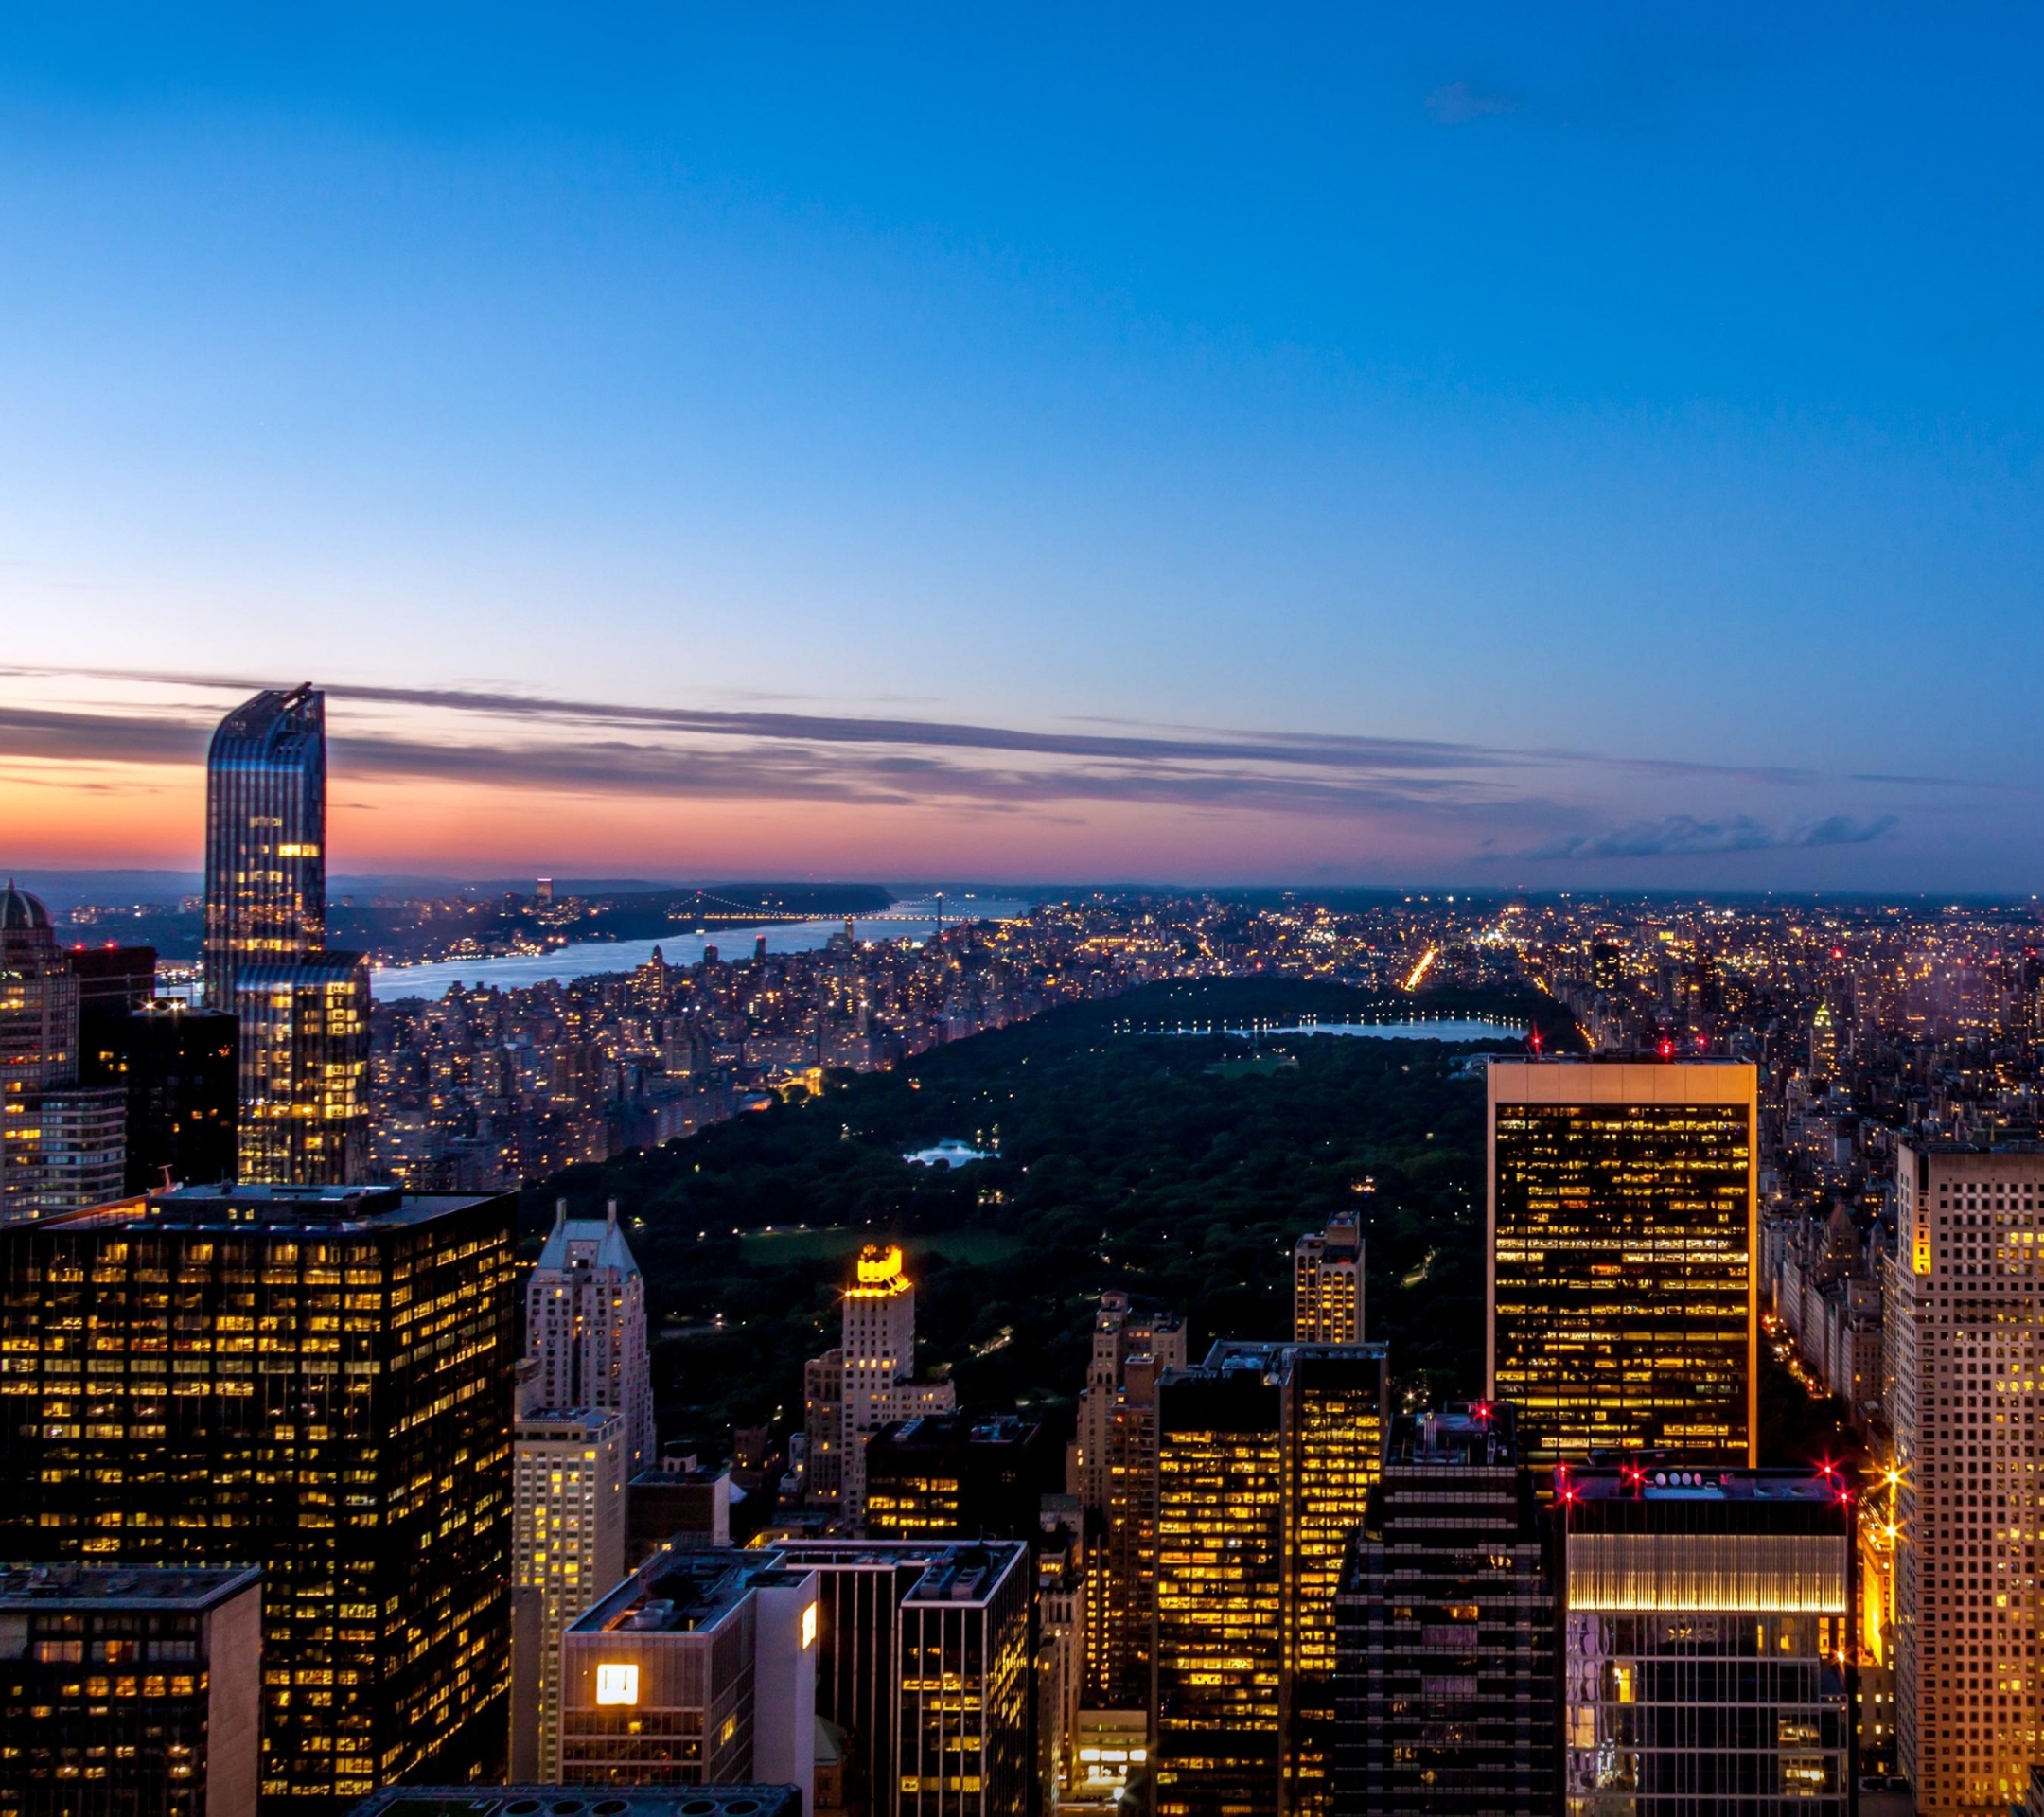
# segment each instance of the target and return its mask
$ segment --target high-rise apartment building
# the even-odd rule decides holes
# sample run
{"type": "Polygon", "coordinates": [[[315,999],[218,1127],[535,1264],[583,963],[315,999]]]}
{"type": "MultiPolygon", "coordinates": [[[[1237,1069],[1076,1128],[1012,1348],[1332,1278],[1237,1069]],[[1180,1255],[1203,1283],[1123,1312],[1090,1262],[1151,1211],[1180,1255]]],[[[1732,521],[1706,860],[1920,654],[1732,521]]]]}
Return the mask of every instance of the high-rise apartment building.
{"type": "Polygon", "coordinates": [[[1078,1738],[1084,1687],[1085,1553],[1082,1537],[1083,1508],[1075,1495],[1048,1494],[1041,1498],[1035,1548],[1037,1626],[1036,1720],[1042,1809],[1051,1811],[1060,1798],[1072,1799],[1078,1788],[1078,1738]]]}
{"type": "Polygon", "coordinates": [[[206,1000],[214,1010],[236,1012],[239,968],[249,964],[274,967],[317,955],[325,948],[326,873],[326,756],[323,693],[307,684],[288,692],[265,690],[228,714],[217,728],[209,748],[203,957],[206,1000]]]}
{"type": "Polygon", "coordinates": [[[1489,1069],[1488,1398],[1514,1403],[1525,1460],[1540,1465],[1605,1449],[1658,1449],[1722,1462],[1751,1463],[1757,1454],[1757,1230],[1755,1202],[1755,1067],[1722,1062],[1491,1061],[1489,1069]]]}
{"type": "Polygon", "coordinates": [[[261,1677],[262,1578],[257,1568],[126,1569],[68,1564],[0,1568],[0,1809],[23,1817],[70,1817],[70,1813],[148,1813],[150,1817],[257,1817],[261,1677]]]}
{"type": "Polygon", "coordinates": [[[1336,1607],[1339,1653],[1334,1809],[1342,1817],[1453,1817],[1548,1811],[1555,1791],[1554,1609],[1530,1473],[1519,1466],[1509,1406],[1481,1403],[1393,1420],[1380,1485],[1351,1549],[1336,1607]]]}
{"type": "Polygon", "coordinates": [[[1562,1809],[1577,1817],[1622,1808],[1640,1817],[1686,1817],[1704,1810],[1729,1817],[1842,1817],[1853,1807],[1851,1673],[1854,1579],[1853,1505],[1841,1480],[1820,1472],[1702,1468],[1692,1460],[1644,1457],[1621,1467],[1559,1472],[1554,1504],[1560,1684],[1562,1809]]]}
{"type": "Polygon", "coordinates": [[[807,1817],[813,1782],[819,1621],[816,1577],[773,1548],[742,1551],[661,1553],[572,1622],[562,1638],[562,1782],[581,1786],[697,1786],[737,1781],[795,1786],[807,1817]]]}
{"type": "Polygon", "coordinates": [[[624,1419],[626,1479],[653,1465],[657,1455],[643,1279],[618,1221],[615,1200],[609,1202],[605,1220],[568,1219],[565,1200],[557,1202],[555,1221],[526,1287],[526,1356],[539,1365],[529,1404],[543,1408],[611,1408],[624,1419]]]}
{"type": "Polygon", "coordinates": [[[626,1576],[624,1419],[612,1409],[520,1411],[514,1428],[512,1465],[512,1680],[510,1773],[513,1779],[552,1781],[560,1778],[560,1641],[566,1628],[626,1576]]]}
{"type": "Polygon", "coordinates": [[[1086,1704],[1096,1708],[1140,1711],[1149,1708],[1156,1561],[1156,1384],[1165,1372],[1187,1365],[1187,1331],[1183,1317],[1170,1312],[1135,1313],[1125,1293],[1103,1292],[1095,1320],[1087,1384],[1080,1397],[1068,1485],[1080,1500],[1088,1562],[1085,1579],[1086,1704]]]}
{"type": "Polygon", "coordinates": [[[1341,1345],[1364,1342],[1364,1244],[1357,1220],[1351,1214],[1338,1213],[1330,1218],[1324,1231],[1303,1235],[1295,1245],[1294,1259],[1294,1337],[1296,1342],[1341,1345]]]}
{"type": "Polygon", "coordinates": [[[1335,1597],[1351,1533],[1363,1523],[1381,1464],[1388,1389],[1383,1346],[1216,1343],[1199,1368],[1173,1372],[1159,1385],[1157,1429],[1157,1560],[1153,1762],[1159,1817],[1219,1817],[1225,1812],[1324,1813],[1331,1803],[1335,1719],[1335,1597]]]}
{"type": "Polygon", "coordinates": [[[0,1506],[0,1556],[111,1565],[215,1566],[224,1561],[260,1564],[265,1574],[262,1796],[269,1810],[324,1811],[431,1762],[459,1773],[502,1758],[507,1673],[515,1202],[508,1198],[408,1198],[394,1189],[191,1188],[0,1229],[0,1473],[14,1489],[0,1506]]]}
{"type": "MultiPolygon", "coordinates": [[[[839,1346],[838,1439],[835,1465],[828,1456],[828,1433],[811,1429],[808,1493],[813,1501],[829,1506],[832,1485],[845,1526],[860,1531],[865,1518],[865,1449],[868,1437],[890,1422],[956,1412],[956,1393],[950,1383],[925,1383],[915,1380],[914,1290],[898,1245],[868,1245],[855,1260],[854,1279],[843,1292],[839,1346]]],[[[816,1389],[812,1371],[828,1358],[812,1360],[805,1372],[805,1387],[816,1389]]],[[[828,1403],[819,1393],[810,1393],[811,1410],[828,1403]]]]}
{"type": "Polygon", "coordinates": [[[78,1083],[79,1061],[79,983],[66,954],[58,949],[47,911],[40,900],[9,884],[0,891],[0,1215],[32,1216],[74,1208],[119,1195],[125,1153],[125,1106],[120,1095],[78,1083]]]}
{"type": "Polygon", "coordinates": [[[238,1173],[250,1183],[325,1186],[359,1183],[366,1174],[368,1155],[370,969],[360,955],[334,951],[276,964],[243,959],[237,964],[235,1006],[238,1046],[238,1173]]]}
{"type": "Polygon", "coordinates": [[[2027,1794],[2030,1764],[2044,1757],[2044,1696],[2040,1696],[2039,1526],[2044,1524],[2044,1481],[2038,1477],[2040,1398],[2044,1398],[2044,1147],[2031,1142],[1980,1147],[1905,1140],[1897,1149],[1897,1251],[1884,1320],[1895,1368],[1890,1405],[1895,1465],[1895,1710],[1900,1763],[1925,1813],[2000,1808],[2027,1794]]]}
{"type": "Polygon", "coordinates": [[[369,971],[361,955],[325,948],[326,761],[323,694],[308,685],[287,692],[264,691],[227,715],[217,729],[209,750],[203,962],[207,1005],[238,1018],[238,1166],[240,1177],[255,1184],[344,1185],[363,1179],[367,1166],[369,971]]]}

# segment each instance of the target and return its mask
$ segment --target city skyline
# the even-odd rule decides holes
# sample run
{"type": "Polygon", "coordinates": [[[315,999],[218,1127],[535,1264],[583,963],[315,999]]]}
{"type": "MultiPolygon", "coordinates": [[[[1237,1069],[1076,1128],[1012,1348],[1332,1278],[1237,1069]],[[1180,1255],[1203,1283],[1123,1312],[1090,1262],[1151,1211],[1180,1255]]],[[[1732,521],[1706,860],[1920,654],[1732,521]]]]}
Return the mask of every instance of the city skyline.
{"type": "Polygon", "coordinates": [[[0,588],[12,633],[0,683],[0,818],[21,868],[194,864],[202,729],[255,689],[313,680],[332,700],[334,866],[352,873],[954,875],[1583,888],[2018,891],[2044,855],[2039,742],[2022,683],[2039,653],[2035,245],[2026,101],[2036,24],[2006,13],[1653,17],[1594,9],[1539,33],[1497,9],[1440,21],[1302,12],[1286,31],[1242,34],[1209,17],[746,21],[625,10],[599,26],[454,10],[427,25],[388,14],[167,28],[146,14],[9,21],[0,41],[0,218],[19,256],[0,311],[0,372],[16,432],[0,462],[0,588]]]}

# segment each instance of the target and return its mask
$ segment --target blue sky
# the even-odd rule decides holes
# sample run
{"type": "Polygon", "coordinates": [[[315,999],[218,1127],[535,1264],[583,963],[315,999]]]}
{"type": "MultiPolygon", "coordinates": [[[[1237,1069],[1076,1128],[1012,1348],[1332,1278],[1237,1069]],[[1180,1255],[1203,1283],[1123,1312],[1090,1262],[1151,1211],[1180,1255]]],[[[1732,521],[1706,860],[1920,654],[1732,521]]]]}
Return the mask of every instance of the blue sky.
{"type": "Polygon", "coordinates": [[[0,676],[0,844],[11,819],[24,862],[140,861],[195,851],[190,738],[241,682],[319,679],[336,689],[337,863],[364,870],[436,852],[484,872],[573,857],[646,868],[966,872],[1517,883],[2025,890],[2044,858],[2040,579],[2037,15],[2016,8],[1887,10],[930,9],[56,11],[0,26],[0,583],[18,675],[0,676]],[[496,779],[433,752],[482,743],[503,757],[496,779]],[[1082,737],[1017,767],[1012,732],[1082,737]],[[644,709],[730,714],[729,724],[651,725],[644,709]],[[119,718],[140,729],[86,750],[79,731],[119,718]],[[1272,734],[1317,739],[1305,760],[1274,758],[1272,734]]]}

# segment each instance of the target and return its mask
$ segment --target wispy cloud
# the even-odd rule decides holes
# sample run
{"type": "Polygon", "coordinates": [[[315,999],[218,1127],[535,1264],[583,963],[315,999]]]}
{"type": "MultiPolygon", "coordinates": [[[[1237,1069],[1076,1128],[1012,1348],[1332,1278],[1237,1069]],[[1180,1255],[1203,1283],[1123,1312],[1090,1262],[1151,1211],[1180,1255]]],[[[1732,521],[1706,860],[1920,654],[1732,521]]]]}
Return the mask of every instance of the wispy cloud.
{"type": "Polygon", "coordinates": [[[1423,99],[1427,111],[1437,123],[1450,126],[1465,124],[1486,116],[1516,112],[1520,102],[1508,96],[1473,89],[1467,81],[1459,80],[1432,90],[1423,99]]]}
{"type": "Polygon", "coordinates": [[[1839,813],[1774,828],[1744,815],[1719,820],[1703,820],[1679,814],[1595,834],[1578,835],[1554,840],[1517,856],[1526,859],[1573,860],[1711,856],[1784,849],[1802,849],[1865,844],[1883,837],[1897,824],[1898,817],[1891,813],[1861,820],[1839,813]]]}

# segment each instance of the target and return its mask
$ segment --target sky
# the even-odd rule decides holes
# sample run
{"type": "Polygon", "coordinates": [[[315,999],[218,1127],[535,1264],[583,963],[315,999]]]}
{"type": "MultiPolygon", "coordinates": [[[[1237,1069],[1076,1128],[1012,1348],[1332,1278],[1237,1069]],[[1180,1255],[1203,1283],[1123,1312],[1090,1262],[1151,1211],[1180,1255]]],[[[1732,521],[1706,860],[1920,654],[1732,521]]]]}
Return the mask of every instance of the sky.
{"type": "Polygon", "coordinates": [[[209,726],[256,686],[323,684],[333,735],[329,867],[340,873],[1028,879],[2030,892],[2044,863],[2043,252],[2035,84],[2044,16],[2024,8],[802,8],[12,9],[0,31],[0,869],[196,865],[209,726]]]}

